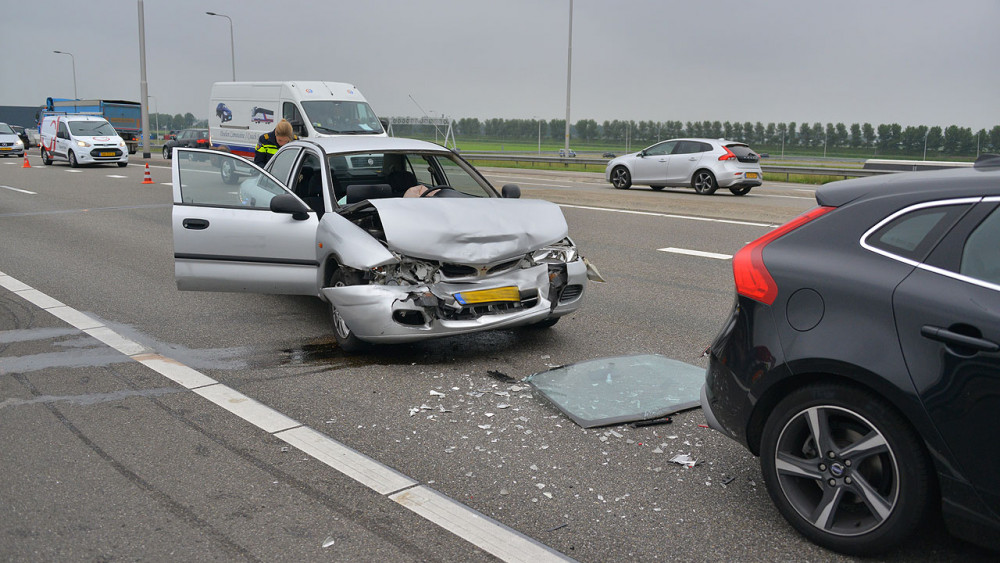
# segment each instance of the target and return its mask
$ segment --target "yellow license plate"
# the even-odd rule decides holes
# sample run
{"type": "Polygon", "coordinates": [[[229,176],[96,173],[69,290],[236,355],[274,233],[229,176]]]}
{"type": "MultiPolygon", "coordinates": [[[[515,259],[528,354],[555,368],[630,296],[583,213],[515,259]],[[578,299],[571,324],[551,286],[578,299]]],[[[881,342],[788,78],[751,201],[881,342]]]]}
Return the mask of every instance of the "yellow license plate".
{"type": "Polygon", "coordinates": [[[461,305],[491,302],[516,302],[520,301],[519,289],[512,285],[511,287],[506,287],[463,292],[454,294],[455,298],[461,305]]]}
{"type": "Polygon", "coordinates": [[[0,151],[10,151],[13,149],[10,147],[0,147],[0,151]]]}
{"type": "Polygon", "coordinates": [[[757,179],[759,174],[751,172],[753,173],[746,173],[745,176],[748,179],[757,179]]]}
{"type": "Polygon", "coordinates": [[[100,155],[102,157],[111,157],[115,156],[115,153],[113,152],[101,152],[100,155]]]}

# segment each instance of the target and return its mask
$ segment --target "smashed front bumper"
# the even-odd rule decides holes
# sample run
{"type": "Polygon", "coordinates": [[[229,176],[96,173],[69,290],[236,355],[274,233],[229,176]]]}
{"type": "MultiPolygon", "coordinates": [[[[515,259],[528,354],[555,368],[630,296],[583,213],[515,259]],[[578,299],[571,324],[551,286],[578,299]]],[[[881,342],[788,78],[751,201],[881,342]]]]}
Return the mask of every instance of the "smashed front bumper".
{"type": "Polygon", "coordinates": [[[565,269],[544,264],[468,282],[444,282],[422,285],[363,285],[322,288],[322,295],[334,305],[343,319],[358,338],[369,342],[396,343],[495,329],[529,325],[573,312],[582,304],[584,290],[587,280],[587,266],[581,258],[565,264],[565,269]],[[515,287],[520,300],[464,304],[457,295],[474,291],[515,287]]]}

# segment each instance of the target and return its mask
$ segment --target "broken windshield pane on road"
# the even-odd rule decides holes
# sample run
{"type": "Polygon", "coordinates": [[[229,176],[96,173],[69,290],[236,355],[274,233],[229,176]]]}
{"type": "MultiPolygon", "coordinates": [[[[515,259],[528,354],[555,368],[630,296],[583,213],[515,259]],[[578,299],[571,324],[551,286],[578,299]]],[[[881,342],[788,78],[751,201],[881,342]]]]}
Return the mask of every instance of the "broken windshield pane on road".
{"type": "Polygon", "coordinates": [[[529,376],[524,380],[532,385],[560,410],[580,426],[589,428],[657,418],[698,406],[701,387],[705,380],[705,369],[700,367],[657,355],[633,355],[597,359],[563,366],[529,376]]]}

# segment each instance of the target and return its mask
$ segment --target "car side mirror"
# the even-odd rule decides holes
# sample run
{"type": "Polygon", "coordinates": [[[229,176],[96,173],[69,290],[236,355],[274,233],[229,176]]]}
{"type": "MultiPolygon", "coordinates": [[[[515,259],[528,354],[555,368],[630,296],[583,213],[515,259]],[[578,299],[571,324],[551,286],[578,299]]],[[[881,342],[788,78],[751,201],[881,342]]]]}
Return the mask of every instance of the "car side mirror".
{"type": "Polygon", "coordinates": [[[291,194],[281,194],[271,198],[269,207],[272,212],[279,213],[291,214],[293,219],[301,221],[307,219],[309,215],[310,208],[291,194]]]}
{"type": "Polygon", "coordinates": [[[296,136],[301,137],[307,137],[307,133],[305,127],[304,121],[298,119],[289,120],[291,125],[296,136]]]}
{"type": "Polygon", "coordinates": [[[519,199],[521,195],[520,187],[516,184],[507,184],[502,187],[501,194],[503,198],[514,199],[519,199]]]}

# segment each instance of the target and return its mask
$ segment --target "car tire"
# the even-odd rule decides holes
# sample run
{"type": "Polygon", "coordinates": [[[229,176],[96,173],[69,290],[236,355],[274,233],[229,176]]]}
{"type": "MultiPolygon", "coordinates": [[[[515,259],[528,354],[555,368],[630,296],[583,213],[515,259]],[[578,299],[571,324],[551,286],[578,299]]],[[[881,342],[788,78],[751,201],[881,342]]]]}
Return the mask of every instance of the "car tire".
{"type": "Polygon", "coordinates": [[[118,162],[117,165],[118,167],[123,168],[127,166],[129,164],[126,162],[118,162]]]}
{"type": "MultiPolygon", "coordinates": [[[[329,309],[334,335],[342,351],[346,353],[354,353],[366,348],[368,344],[357,337],[339,314],[334,305],[330,302],[329,309]]],[[[359,272],[341,267],[332,275],[330,287],[341,287],[361,284],[361,277],[359,272]]]]}
{"type": "Polygon", "coordinates": [[[626,167],[622,166],[617,166],[612,170],[611,177],[611,184],[617,189],[629,189],[631,186],[631,178],[630,173],[626,167]]]}
{"type": "Polygon", "coordinates": [[[888,550],[898,545],[916,530],[930,509],[934,484],[929,461],[921,442],[909,425],[889,403],[871,393],[843,385],[819,384],[798,389],[779,402],[764,424],[760,455],[763,477],[770,496],[785,519],[797,530],[818,545],[849,555],[868,555],[888,550]]]}
{"type": "Polygon", "coordinates": [[[736,196],[742,196],[747,194],[751,190],[752,186],[735,186],[729,188],[731,193],[736,196]]]}
{"type": "Polygon", "coordinates": [[[162,155],[163,159],[168,160],[172,159],[172,150],[168,147],[164,146],[162,150],[162,155]]]}
{"type": "Polygon", "coordinates": [[[238,176],[236,172],[235,164],[232,159],[227,158],[221,163],[220,172],[223,182],[226,184],[232,185],[238,183],[238,176]]]}
{"type": "Polygon", "coordinates": [[[692,186],[698,194],[705,195],[712,195],[718,188],[717,182],[713,173],[707,170],[698,170],[692,178],[692,186]]]}
{"type": "Polygon", "coordinates": [[[73,150],[70,150],[68,156],[69,163],[71,167],[75,168],[79,166],[78,160],[77,159],[73,150]]]}
{"type": "Polygon", "coordinates": [[[47,166],[52,164],[52,160],[51,156],[47,150],[46,152],[45,148],[41,149],[41,155],[43,164],[47,166]]]}
{"type": "Polygon", "coordinates": [[[650,186],[651,189],[655,191],[661,191],[666,187],[664,186],[650,186]]]}

